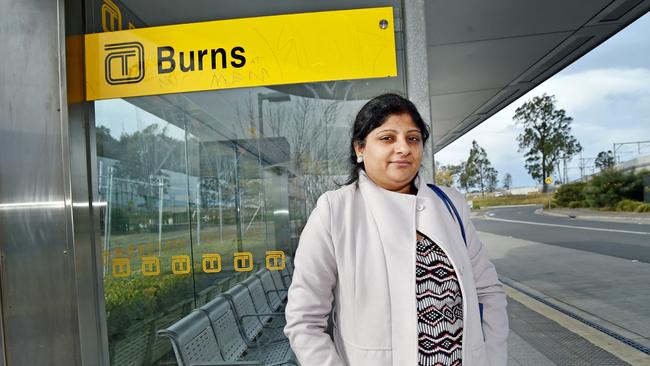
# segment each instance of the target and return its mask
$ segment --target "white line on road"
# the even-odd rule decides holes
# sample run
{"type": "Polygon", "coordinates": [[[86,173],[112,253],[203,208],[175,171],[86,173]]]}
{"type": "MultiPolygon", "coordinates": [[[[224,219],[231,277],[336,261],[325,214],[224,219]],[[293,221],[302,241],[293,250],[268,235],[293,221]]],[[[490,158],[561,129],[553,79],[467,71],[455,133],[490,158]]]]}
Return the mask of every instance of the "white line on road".
{"type": "Polygon", "coordinates": [[[585,230],[610,232],[625,233],[643,235],[650,235],[650,232],[633,231],[627,230],[609,229],[599,228],[587,227],[568,225],[554,224],[544,223],[532,222],[517,220],[504,219],[492,217],[486,217],[486,219],[491,220],[506,222],[518,223],[543,226],[558,227],[577,229],[585,230]]]}

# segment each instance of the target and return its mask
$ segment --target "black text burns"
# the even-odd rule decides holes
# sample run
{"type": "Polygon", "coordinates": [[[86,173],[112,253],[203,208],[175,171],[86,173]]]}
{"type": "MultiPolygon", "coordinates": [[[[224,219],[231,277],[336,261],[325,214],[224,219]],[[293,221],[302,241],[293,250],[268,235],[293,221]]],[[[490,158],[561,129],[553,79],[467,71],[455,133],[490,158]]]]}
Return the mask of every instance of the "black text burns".
{"type": "Polygon", "coordinates": [[[176,50],[170,46],[157,47],[158,67],[158,74],[172,73],[178,64],[182,72],[201,70],[205,67],[209,67],[214,70],[218,68],[225,69],[230,65],[235,68],[241,68],[246,64],[245,49],[239,46],[233,47],[230,51],[229,58],[226,49],[222,48],[210,49],[205,49],[193,51],[179,51],[176,59],[176,50]]]}

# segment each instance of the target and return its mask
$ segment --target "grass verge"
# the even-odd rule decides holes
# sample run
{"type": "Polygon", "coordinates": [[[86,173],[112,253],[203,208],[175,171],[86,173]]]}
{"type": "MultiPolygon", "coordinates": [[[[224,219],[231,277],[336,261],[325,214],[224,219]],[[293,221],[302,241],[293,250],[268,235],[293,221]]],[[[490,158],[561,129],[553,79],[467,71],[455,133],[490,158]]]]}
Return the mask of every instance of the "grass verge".
{"type": "Polygon", "coordinates": [[[476,196],[467,196],[467,200],[472,200],[474,208],[483,208],[497,206],[515,205],[536,204],[548,204],[549,196],[545,194],[537,193],[536,194],[520,195],[509,195],[498,197],[487,197],[489,196],[481,197],[480,195],[476,196]]]}

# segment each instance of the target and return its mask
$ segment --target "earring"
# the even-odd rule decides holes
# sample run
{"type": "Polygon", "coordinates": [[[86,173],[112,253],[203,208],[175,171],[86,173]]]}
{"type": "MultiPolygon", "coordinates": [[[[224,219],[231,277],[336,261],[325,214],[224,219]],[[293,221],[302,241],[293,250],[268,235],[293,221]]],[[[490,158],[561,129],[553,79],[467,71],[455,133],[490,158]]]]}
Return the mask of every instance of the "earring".
{"type": "Polygon", "coordinates": [[[363,156],[361,155],[360,154],[357,158],[357,163],[362,163],[363,161],[363,156]]]}

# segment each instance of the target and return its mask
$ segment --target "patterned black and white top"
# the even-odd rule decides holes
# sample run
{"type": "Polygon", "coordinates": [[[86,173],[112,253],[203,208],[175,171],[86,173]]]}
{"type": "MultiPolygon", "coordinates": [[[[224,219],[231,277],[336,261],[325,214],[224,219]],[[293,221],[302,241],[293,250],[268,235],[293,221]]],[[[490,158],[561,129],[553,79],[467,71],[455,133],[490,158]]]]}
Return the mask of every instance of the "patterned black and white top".
{"type": "Polygon", "coordinates": [[[417,239],[416,272],[416,292],[418,316],[418,365],[429,366],[457,366],[462,365],[462,345],[463,321],[462,296],[457,274],[443,250],[430,239],[418,232],[422,239],[417,239]]]}

